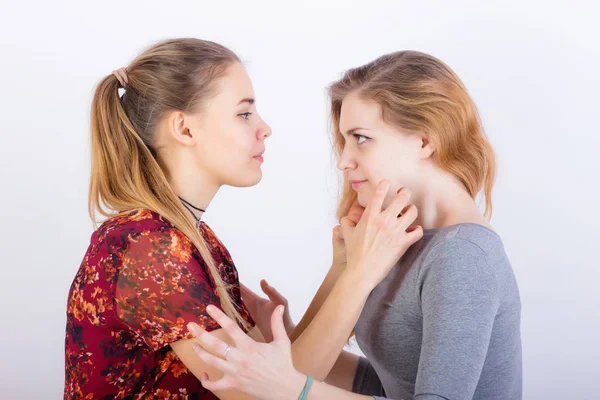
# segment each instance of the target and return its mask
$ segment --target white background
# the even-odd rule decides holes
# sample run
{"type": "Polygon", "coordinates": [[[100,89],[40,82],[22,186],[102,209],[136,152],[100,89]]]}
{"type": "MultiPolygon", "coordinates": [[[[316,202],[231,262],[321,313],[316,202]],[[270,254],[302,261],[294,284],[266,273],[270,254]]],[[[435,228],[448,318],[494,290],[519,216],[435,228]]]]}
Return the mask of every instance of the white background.
{"type": "Polygon", "coordinates": [[[233,253],[242,280],[255,289],[263,276],[288,296],[295,319],[299,320],[330,264],[330,238],[338,187],[327,127],[326,85],[348,68],[361,65],[382,54],[401,49],[415,49],[433,54],[448,63],[462,78],[479,107],[488,134],[498,154],[499,176],[494,196],[495,212],[492,223],[502,236],[519,282],[523,305],[524,399],[598,399],[600,306],[598,289],[600,280],[598,203],[600,130],[597,122],[600,89],[599,10],[594,2],[541,1],[497,2],[437,1],[353,2],[343,1],[298,2],[168,1],[84,1],[18,2],[3,0],[0,9],[0,90],[1,242],[0,316],[1,326],[0,399],[60,399],[63,389],[65,306],[69,287],[93,232],[86,210],[89,167],[89,108],[95,84],[112,70],[127,65],[140,50],[160,39],[185,36],[214,40],[230,47],[244,59],[254,83],[260,113],[275,131],[268,141],[263,182],[251,189],[225,188],[215,199],[205,218],[233,253]]]}

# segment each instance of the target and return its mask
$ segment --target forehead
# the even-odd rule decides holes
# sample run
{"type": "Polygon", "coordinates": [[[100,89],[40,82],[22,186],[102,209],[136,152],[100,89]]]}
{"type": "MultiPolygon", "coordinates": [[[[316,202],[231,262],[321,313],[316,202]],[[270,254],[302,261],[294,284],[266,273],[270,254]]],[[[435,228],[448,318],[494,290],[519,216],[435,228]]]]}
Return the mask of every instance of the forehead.
{"type": "Polygon", "coordinates": [[[380,105],[373,101],[360,97],[356,92],[352,92],[345,97],[342,103],[340,118],[340,131],[344,133],[351,129],[360,127],[363,128],[372,128],[382,123],[382,113],[380,105]]]}
{"type": "Polygon", "coordinates": [[[230,104],[234,106],[238,104],[239,101],[245,98],[254,98],[254,92],[251,79],[242,64],[239,63],[235,63],[228,67],[227,71],[224,76],[220,78],[217,84],[217,90],[214,101],[230,104]]]}

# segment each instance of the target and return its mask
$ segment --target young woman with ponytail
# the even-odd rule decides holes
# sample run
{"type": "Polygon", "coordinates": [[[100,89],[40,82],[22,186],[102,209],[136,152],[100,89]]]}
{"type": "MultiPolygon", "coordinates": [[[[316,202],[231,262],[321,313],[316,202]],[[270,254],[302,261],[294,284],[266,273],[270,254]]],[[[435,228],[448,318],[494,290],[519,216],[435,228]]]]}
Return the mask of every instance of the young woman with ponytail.
{"type": "MultiPolygon", "coordinates": [[[[131,64],[108,75],[98,84],[91,107],[91,178],[89,194],[89,214],[95,223],[98,214],[105,219],[95,232],[68,294],[65,351],[65,399],[207,399],[238,400],[250,398],[237,390],[207,391],[197,378],[207,375],[216,380],[223,374],[194,355],[194,338],[185,327],[191,321],[215,338],[234,347],[233,339],[206,313],[210,304],[230,318],[230,322],[255,340],[264,341],[241,297],[237,271],[226,248],[201,218],[221,186],[248,187],[260,182],[265,142],[272,132],[257,112],[251,81],[235,53],[220,45],[197,39],[174,39],[158,43],[140,54],[131,64]]],[[[292,344],[295,366],[318,379],[324,379],[339,355],[372,289],[382,280],[409,246],[421,238],[422,229],[412,226],[417,212],[409,203],[410,191],[401,189],[385,212],[380,205],[390,189],[390,182],[381,182],[372,207],[357,227],[355,218],[342,219],[345,238],[356,246],[328,291],[328,296],[292,344]]],[[[217,356],[227,357],[232,348],[228,347],[217,356]]]]}

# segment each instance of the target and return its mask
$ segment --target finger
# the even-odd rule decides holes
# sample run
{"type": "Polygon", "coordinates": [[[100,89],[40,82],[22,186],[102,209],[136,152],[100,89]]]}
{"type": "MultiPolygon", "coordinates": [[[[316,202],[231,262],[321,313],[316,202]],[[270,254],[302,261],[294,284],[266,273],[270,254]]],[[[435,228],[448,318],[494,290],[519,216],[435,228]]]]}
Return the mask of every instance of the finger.
{"type": "Polygon", "coordinates": [[[229,373],[234,374],[236,371],[232,364],[224,359],[218,357],[203,349],[201,345],[195,344],[193,347],[195,352],[202,361],[208,365],[221,371],[225,373],[229,373]]]}
{"type": "Polygon", "coordinates": [[[406,230],[407,234],[407,237],[411,245],[415,243],[420,240],[423,236],[424,232],[423,233],[423,228],[420,226],[411,226],[406,230]]]}
{"type": "Polygon", "coordinates": [[[230,379],[227,375],[220,379],[215,381],[211,381],[205,373],[203,379],[200,380],[203,387],[212,392],[221,392],[234,390],[238,390],[230,379]]]}
{"type": "Polygon", "coordinates": [[[398,229],[404,232],[414,223],[418,216],[418,210],[415,205],[409,203],[402,211],[402,216],[398,218],[399,226],[398,224],[398,229]]]}
{"type": "Polygon", "coordinates": [[[243,331],[237,324],[222,311],[218,308],[213,305],[209,305],[206,309],[208,313],[223,329],[235,343],[236,347],[240,348],[244,348],[251,345],[255,342],[248,336],[243,331]]]}
{"type": "Polygon", "coordinates": [[[365,208],[361,206],[358,202],[359,201],[355,201],[351,207],[348,213],[347,217],[351,219],[355,224],[358,224],[365,210],[365,208]]]}
{"type": "MultiPolygon", "coordinates": [[[[343,240],[342,230],[341,225],[338,225],[334,227],[333,232],[333,238],[336,240],[343,240]]],[[[355,225],[358,222],[355,222],[352,218],[348,217],[355,225]]]]}
{"type": "Polygon", "coordinates": [[[389,191],[391,185],[388,180],[382,180],[377,187],[375,193],[371,199],[365,210],[365,214],[370,217],[374,217],[380,214],[382,209],[383,203],[389,191]]]}
{"type": "Polygon", "coordinates": [[[283,304],[283,305],[287,304],[287,299],[277,291],[277,289],[271,286],[264,280],[260,283],[264,293],[268,296],[271,301],[273,301],[278,304],[283,304]],[[263,283],[264,281],[264,285],[263,287],[263,283]]]}
{"type": "MultiPolygon", "coordinates": [[[[408,205],[410,200],[411,194],[410,190],[406,188],[401,188],[383,213],[386,219],[387,218],[393,219],[394,223],[400,216],[400,214],[404,215],[403,211],[408,205]]],[[[404,228],[408,227],[408,225],[404,228]]]]}
{"type": "Polygon", "coordinates": [[[274,341],[283,342],[289,342],[289,338],[286,331],[283,321],[283,314],[286,308],[282,305],[279,305],[274,311],[271,317],[271,327],[274,341]]]}
{"type": "Polygon", "coordinates": [[[218,354],[219,355],[224,354],[229,345],[225,342],[213,335],[212,335],[202,328],[193,322],[188,324],[187,328],[198,340],[204,349],[214,354],[218,354]]]}
{"type": "Polygon", "coordinates": [[[261,280],[260,285],[263,292],[264,293],[270,298],[268,299],[274,300],[270,297],[274,294],[273,293],[274,288],[269,285],[265,279],[261,280]]]}
{"type": "Polygon", "coordinates": [[[356,227],[356,224],[351,220],[347,217],[345,217],[341,219],[340,224],[343,239],[346,241],[348,236],[352,230],[352,229],[356,227]]]}
{"type": "Polygon", "coordinates": [[[244,284],[240,282],[240,288],[242,299],[246,302],[254,301],[260,299],[260,296],[259,296],[245,285],[244,284]]]}

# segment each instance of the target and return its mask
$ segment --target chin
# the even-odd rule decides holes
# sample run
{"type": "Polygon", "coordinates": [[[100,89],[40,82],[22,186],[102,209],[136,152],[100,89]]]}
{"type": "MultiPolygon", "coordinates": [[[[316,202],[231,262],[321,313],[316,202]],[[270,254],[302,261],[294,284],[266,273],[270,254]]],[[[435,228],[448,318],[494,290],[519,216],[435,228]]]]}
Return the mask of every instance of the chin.
{"type": "Polygon", "coordinates": [[[246,187],[251,187],[257,185],[262,179],[262,171],[257,174],[246,174],[239,176],[232,180],[228,185],[230,186],[243,188],[246,187]]]}
{"type": "MultiPolygon", "coordinates": [[[[368,197],[359,195],[357,200],[360,205],[364,208],[366,208],[372,199],[372,195],[371,193],[368,197]]],[[[389,205],[393,199],[392,197],[390,200],[389,196],[384,199],[382,206],[382,210],[385,210],[389,205]]]]}
{"type": "Polygon", "coordinates": [[[357,200],[360,206],[364,208],[366,208],[368,204],[368,202],[364,197],[359,194],[357,197],[357,200]]]}

